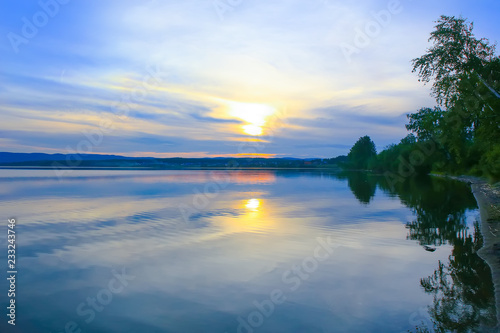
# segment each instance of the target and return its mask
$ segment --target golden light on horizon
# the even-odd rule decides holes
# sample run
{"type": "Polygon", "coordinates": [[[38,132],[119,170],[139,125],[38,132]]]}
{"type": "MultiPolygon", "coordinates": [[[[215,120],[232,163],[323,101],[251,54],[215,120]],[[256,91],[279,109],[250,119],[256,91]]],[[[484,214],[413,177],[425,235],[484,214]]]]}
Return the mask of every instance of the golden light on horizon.
{"type": "Polygon", "coordinates": [[[250,103],[234,102],[228,102],[230,115],[240,119],[248,123],[242,126],[243,133],[254,136],[261,136],[264,132],[264,127],[267,123],[267,119],[276,112],[275,108],[271,106],[263,104],[250,103]]]}

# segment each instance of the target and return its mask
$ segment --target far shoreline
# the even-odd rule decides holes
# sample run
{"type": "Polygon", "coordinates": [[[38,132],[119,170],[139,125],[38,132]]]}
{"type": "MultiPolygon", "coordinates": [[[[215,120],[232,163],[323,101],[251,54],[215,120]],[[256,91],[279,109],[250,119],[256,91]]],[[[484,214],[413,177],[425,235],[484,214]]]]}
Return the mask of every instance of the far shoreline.
{"type": "Polygon", "coordinates": [[[38,166],[0,166],[0,170],[52,170],[56,171],[67,170],[138,170],[142,171],[147,170],[158,171],[165,170],[163,171],[190,170],[224,170],[228,171],[251,170],[297,170],[312,171],[319,170],[340,171],[343,169],[336,167],[292,167],[288,168],[282,167],[192,167],[162,168],[140,167],[66,167],[62,168],[38,166]]]}

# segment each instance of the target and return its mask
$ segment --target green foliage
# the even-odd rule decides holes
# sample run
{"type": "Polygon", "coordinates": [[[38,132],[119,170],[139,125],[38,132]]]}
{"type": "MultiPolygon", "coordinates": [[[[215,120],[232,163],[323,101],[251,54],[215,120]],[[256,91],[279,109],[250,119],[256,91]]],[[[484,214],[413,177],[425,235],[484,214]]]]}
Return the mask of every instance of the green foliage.
{"type": "Polygon", "coordinates": [[[423,107],[418,112],[407,115],[409,122],[406,127],[411,134],[397,144],[389,146],[376,157],[366,152],[368,145],[369,137],[365,137],[354,146],[349,155],[350,167],[360,169],[367,168],[381,172],[392,172],[398,179],[434,171],[443,173],[484,175],[496,180],[500,179],[500,59],[495,53],[495,46],[489,44],[489,40],[476,38],[473,33],[473,24],[464,19],[451,16],[441,16],[429,40],[434,43],[426,54],[413,60],[413,72],[417,72],[420,80],[424,82],[433,82],[432,91],[439,106],[433,108],[423,107]]]}
{"type": "Polygon", "coordinates": [[[413,59],[413,72],[418,72],[421,81],[427,82],[434,80],[432,91],[436,98],[438,103],[450,107],[453,103],[455,99],[459,98],[460,90],[459,86],[462,80],[473,74],[477,76],[491,60],[494,56],[495,47],[489,44],[486,39],[476,39],[473,33],[473,23],[469,23],[463,18],[457,18],[453,16],[441,16],[436,25],[428,41],[433,41],[433,46],[429,49],[428,53],[419,58],[413,59]]]}
{"type": "Polygon", "coordinates": [[[433,46],[421,57],[413,60],[413,72],[417,72],[421,82],[433,82],[432,92],[439,106],[432,108],[421,108],[418,112],[407,115],[409,122],[405,128],[416,136],[403,139],[399,144],[390,146],[377,156],[376,163],[372,163],[375,169],[381,171],[392,171],[399,175],[415,175],[433,171],[452,173],[469,173],[486,175],[494,179],[500,179],[500,109],[500,58],[495,55],[495,47],[485,39],[477,39],[473,33],[473,25],[464,19],[451,16],[441,16],[429,40],[433,42],[433,46]],[[432,145],[434,150],[425,149],[424,145],[432,145]],[[426,160],[420,160],[423,152],[426,160]]]}
{"type": "Polygon", "coordinates": [[[500,145],[495,145],[492,149],[485,153],[481,159],[480,164],[484,169],[486,175],[496,181],[500,180],[500,145]]]}
{"type": "Polygon", "coordinates": [[[417,138],[411,133],[404,137],[406,138],[401,139],[400,144],[407,145],[411,145],[416,143],[417,142],[417,138]]]}
{"type": "Polygon", "coordinates": [[[477,39],[473,33],[473,25],[462,18],[442,16],[430,38],[435,43],[424,56],[413,60],[413,71],[418,73],[420,80],[425,82],[434,81],[432,91],[439,105],[445,106],[447,110],[423,108],[418,113],[409,115],[410,122],[407,129],[416,133],[419,140],[434,140],[447,157],[440,162],[457,173],[476,173],[481,169],[487,176],[498,177],[498,160],[494,147],[500,143],[500,83],[500,59],[495,54],[495,47],[485,39],[477,39]],[[477,165],[481,160],[481,168],[477,165]]]}
{"type": "Polygon", "coordinates": [[[406,115],[409,120],[409,124],[406,125],[407,130],[415,133],[418,140],[424,141],[425,140],[429,140],[443,136],[442,135],[442,128],[444,113],[445,112],[438,107],[433,108],[435,109],[427,108],[422,108],[416,113],[406,115]]]}
{"type": "Polygon", "coordinates": [[[414,176],[418,175],[427,174],[431,171],[433,162],[438,154],[430,154],[426,143],[422,141],[417,141],[417,138],[412,134],[410,134],[401,140],[400,143],[391,145],[377,155],[377,158],[373,160],[371,169],[380,172],[389,171],[397,174],[401,174],[414,176]]]}
{"type": "Polygon", "coordinates": [[[348,155],[348,167],[356,169],[368,169],[373,159],[377,156],[376,148],[374,143],[369,136],[364,136],[357,141],[351,149],[348,155]]]}

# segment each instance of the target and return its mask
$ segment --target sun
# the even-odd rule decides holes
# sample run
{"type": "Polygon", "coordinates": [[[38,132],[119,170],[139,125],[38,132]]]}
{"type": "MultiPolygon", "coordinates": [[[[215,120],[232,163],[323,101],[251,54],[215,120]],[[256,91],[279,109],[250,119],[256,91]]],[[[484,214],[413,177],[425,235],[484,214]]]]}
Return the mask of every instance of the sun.
{"type": "Polygon", "coordinates": [[[256,136],[261,136],[264,132],[264,128],[267,122],[268,118],[276,112],[275,108],[271,106],[263,104],[250,103],[234,102],[228,102],[230,115],[237,118],[242,120],[247,123],[241,127],[244,133],[249,135],[256,136]]]}
{"type": "Polygon", "coordinates": [[[263,134],[263,128],[259,126],[255,125],[246,125],[242,126],[244,132],[247,134],[254,136],[258,136],[263,134]]]}

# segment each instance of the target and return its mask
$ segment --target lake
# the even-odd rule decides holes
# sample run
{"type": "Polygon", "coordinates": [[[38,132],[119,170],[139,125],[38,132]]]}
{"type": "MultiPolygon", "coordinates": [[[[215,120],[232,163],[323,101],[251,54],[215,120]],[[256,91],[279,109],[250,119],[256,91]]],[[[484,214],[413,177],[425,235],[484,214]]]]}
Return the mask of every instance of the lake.
{"type": "Polygon", "coordinates": [[[392,183],[383,177],[359,173],[276,171],[195,171],[73,170],[60,177],[50,170],[0,170],[0,212],[4,220],[0,242],[4,274],[7,270],[7,219],[16,218],[16,326],[7,325],[8,285],[4,278],[0,284],[2,316],[0,332],[274,332],[427,332],[494,332],[497,312],[490,269],[476,253],[483,241],[478,228],[479,214],[477,205],[468,185],[452,180],[427,177],[392,183]]]}

